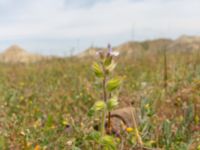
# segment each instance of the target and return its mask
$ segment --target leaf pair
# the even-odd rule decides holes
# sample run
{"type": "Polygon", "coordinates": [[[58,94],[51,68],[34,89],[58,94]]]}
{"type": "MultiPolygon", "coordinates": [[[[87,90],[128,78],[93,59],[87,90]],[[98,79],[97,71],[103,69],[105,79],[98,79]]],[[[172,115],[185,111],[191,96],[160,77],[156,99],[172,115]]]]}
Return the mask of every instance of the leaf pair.
{"type": "Polygon", "coordinates": [[[108,81],[107,84],[107,89],[110,93],[111,92],[119,88],[121,84],[122,80],[121,78],[117,77],[115,78],[114,78],[108,81]]]}
{"type": "Polygon", "coordinates": [[[92,67],[93,69],[94,74],[95,72],[96,77],[102,78],[103,76],[104,78],[105,73],[108,74],[113,71],[116,66],[116,63],[112,62],[104,62],[103,66],[102,66],[99,64],[95,62],[92,67]]]}
{"type": "Polygon", "coordinates": [[[95,141],[97,143],[101,144],[105,150],[116,150],[116,144],[115,140],[112,136],[106,135],[102,137],[101,138],[101,133],[97,131],[94,131],[90,133],[87,138],[89,140],[95,141]]]}
{"type": "Polygon", "coordinates": [[[104,75],[103,71],[101,67],[98,63],[95,62],[92,67],[94,72],[96,76],[97,77],[102,78],[104,75]]]}
{"type": "Polygon", "coordinates": [[[89,111],[88,113],[88,117],[89,115],[90,117],[94,115],[95,112],[100,111],[107,109],[107,111],[111,111],[113,109],[118,105],[118,101],[117,97],[114,97],[110,99],[109,98],[108,102],[101,101],[97,101],[89,111]]]}

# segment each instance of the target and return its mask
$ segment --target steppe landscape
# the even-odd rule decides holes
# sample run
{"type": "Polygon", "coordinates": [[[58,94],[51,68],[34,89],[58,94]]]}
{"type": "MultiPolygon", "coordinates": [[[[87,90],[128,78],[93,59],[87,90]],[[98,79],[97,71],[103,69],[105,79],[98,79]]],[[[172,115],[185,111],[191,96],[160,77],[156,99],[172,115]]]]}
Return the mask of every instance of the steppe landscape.
{"type": "MultiPolygon", "coordinates": [[[[128,41],[112,48],[112,53],[110,47],[91,47],[76,55],[65,57],[50,57],[32,53],[27,50],[23,49],[23,45],[14,45],[3,51],[0,55],[0,149],[21,150],[41,150],[45,149],[90,150],[103,149],[107,150],[154,149],[179,150],[200,150],[200,37],[196,36],[188,36],[184,35],[174,40],[168,39],[162,39],[148,40],[140,42],[134,41],[128,41]],[[133,124],[126,123],[131,120],[128,114],[122,115],[122,119],[111,118],[111,128],[113,127],[113,132],[109,133],[109,126],[105,124],[105,130],[94,127],[102,124],[102,112],[116,112],[120,117],[122,108],[128,110],[128,106],[134,109],[132,116],[136,122],[133,124]],[[119,76],[122,81],[118,81],[118,78],[107,83],[105,88],[101,81],[105,76],[119,76]],[[104,104],[103,99],[105,90],[107,90],[107,99],[109,93],[117,98],[114,98],[104,104]],[[101,64],[108,69],[107,73],[102,72],[101,64]],[[109,74],[114,68],[112,62],[117,64],[113,73],[109,74]],[[125,124],[121,123],[123,119],[128,120],[125,124]],[[114,52],[120,52],[117,57],[114,52]],[[116,128],[114,128],[117,124],[121,124],[116,128]]],[[[104,115],[106,123],[110,117],[104,115]]]]}

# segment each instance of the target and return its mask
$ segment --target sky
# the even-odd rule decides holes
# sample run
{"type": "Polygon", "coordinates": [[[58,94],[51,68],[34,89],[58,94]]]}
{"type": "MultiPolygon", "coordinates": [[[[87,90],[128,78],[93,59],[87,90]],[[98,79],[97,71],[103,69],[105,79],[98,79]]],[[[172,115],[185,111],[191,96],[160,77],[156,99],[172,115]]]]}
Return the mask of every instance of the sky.
{"type": "Polygon", "coordinates": [[[104,47],[109,43],[116,46],[124,42],[135,40],[139,41],[158,38],[170,38],[175,39],[182,35],[200,35],[200,0],[0,0],[0,51],[2,51],[13,44],[17,44],[24,48],[28,51],[48,55],[58,55],[63,56],[80,52],[91,46],[104,47]]]}

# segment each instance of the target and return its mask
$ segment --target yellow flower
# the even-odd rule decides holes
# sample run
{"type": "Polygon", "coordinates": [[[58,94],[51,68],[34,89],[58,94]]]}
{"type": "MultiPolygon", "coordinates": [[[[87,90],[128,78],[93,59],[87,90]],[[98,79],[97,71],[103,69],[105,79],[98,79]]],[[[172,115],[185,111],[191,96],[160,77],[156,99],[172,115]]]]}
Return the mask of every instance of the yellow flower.
{"type": "Polygon", "coordinates": [[[63,120],[62,123],[64,126],[68,125],[68,121],[67,120],[63,120]]]}
{"type": "Polygon", "coordinates": [[[26,84],[24,82],[20,82],[20,86],[22,87],[26,84]]]}
{"type": "Polygon", "coordinates": [[[34,149],[35,150],[40,150],[40,146],[38,145],[36,145],[34,149]]]}
{"type": "Polygon", "coordinates": [[[179,117],[179,121],[182,122],[184,119],[182,115],[179,117]]]}
{"type": "Polygon", "coordinates": [[[127,128],[126,129],[127,132],[132,132],[133,130],[133,128],[129,127],[127,128]]]}
{"type": "Polygon", "coordinates": [[[147,103],[144,107],[147,109],[149,109],[150,105],[148,104],[147,103]]]}
{"type": "Polygon", "coordinates": [[[57,126],[53,125],[52,124],[51,129],[55,129],[56,127],[57,126]]]}
{"type": "Polygon", "coordinates": [[[24,96],[20,96],[20,99],[21,101],[24,100],[24,96]]]}
{"type": "Polygon", "coordinates": [[[116,138],[116,140],[119,144],[121,140],[120,139],[120,138],[116,138]]]}

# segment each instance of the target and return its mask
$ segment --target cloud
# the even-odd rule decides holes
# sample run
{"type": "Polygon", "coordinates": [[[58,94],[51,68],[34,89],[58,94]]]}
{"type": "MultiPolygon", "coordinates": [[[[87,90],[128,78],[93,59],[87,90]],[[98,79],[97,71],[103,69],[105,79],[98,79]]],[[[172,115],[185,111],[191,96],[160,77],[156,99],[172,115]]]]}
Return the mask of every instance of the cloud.
{"type": "MultiPolygon", "coordinates": [[[[84,0],[86,1],[78,0],[0,0],[0,38],[11,42],[6,42],[8,43],[21,41],[31,50],[39,40],[38,49],[50,48],[47,43],[54,40],[66,40],[68,44],[66,45],[61,43],[60,49],[64,49],[71,47],[70,40],[71,41],[75,41],[80,40],[82,44],[80,45],[81,49],[88,47],[93,40],[98,45],[104,44],[109,41],[115,44],[118,44],[124,41],[129,40],[134,37],[135,39],[140,40],[164,36],[174,38],[182,34],[200,34],[200,20],[199,16],[200,12],[199,8],[200,4],[200,1],[196,0],[147,0],[84,0]]],[[[51,43],[50,46],[54,48],[56,44],[51,43]]]]}

